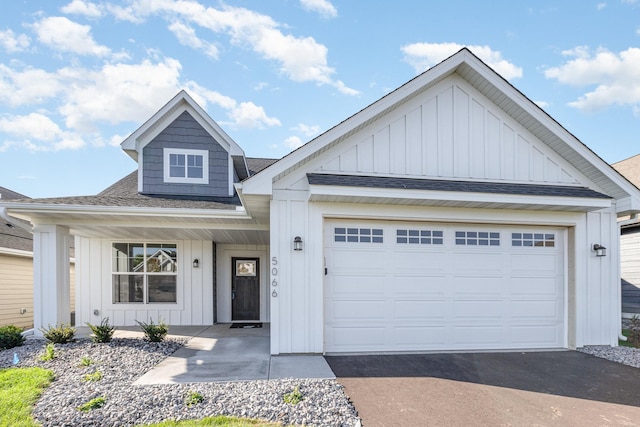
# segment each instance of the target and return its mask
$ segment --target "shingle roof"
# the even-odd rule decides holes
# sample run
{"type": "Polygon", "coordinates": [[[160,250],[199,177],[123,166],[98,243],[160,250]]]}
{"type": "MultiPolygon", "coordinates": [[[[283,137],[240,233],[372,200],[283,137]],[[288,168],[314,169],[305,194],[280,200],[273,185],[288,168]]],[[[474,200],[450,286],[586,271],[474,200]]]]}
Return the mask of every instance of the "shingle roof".
{"type": "Polygon", "coordinates": [[[637,187],[640,188],[640,154],[636,155],[616,163],[612,164],[613,168],[615,169],[627,179],[637,187]]]}
{"type": "MultiPolygon", "coordinates": [[[[69,197],[47,198],[21,200],[21,202],[37,204],[70,205],[97,206],[124,207],[173,208],[180,209],[201,209],[224,210],[233,210],[242,204],[237,196],[229,197],[154,195],[138,194],[138,174],[136,170],[94,196],[75,196],[69,197]]],[[[247,164],[252,174],[256,173],[274,163],[277,159],[247,158],[247,164]]]]}
{"type": "MultiPolygon", "coordinates": [[[[2,221],[0,223],[0,247],[18,250],[28,251],[32,251],[32,235],[18,226],[11,226],[2,221]]],[[[19,193],[15,192],[4,187],[0,187],[0,201],[12,200],[29,199],[29,197],[19,193]]],[[[14,222],[21,222],[24,224],[29,224],[25,221],[17,219],[16,218],[14,222]]]]}
{"type": "Polygon", "coordinates": [[[29,197],[19,193],[15,192],[4,187],[0,186],[0,200],[24,199],[30,198],[29,197]]]}
{"type": "Polygon", "coordinates": [[[355,187],[361,187],[420,190],[504,194],[565,197],[596,198],[609,198],[611,197],[584,187],[569,186],[489,182],[462,181],[404,178],[372,176],[365,176],[330,174],[307,174],[310,185],[325,185],[355,187]]]}

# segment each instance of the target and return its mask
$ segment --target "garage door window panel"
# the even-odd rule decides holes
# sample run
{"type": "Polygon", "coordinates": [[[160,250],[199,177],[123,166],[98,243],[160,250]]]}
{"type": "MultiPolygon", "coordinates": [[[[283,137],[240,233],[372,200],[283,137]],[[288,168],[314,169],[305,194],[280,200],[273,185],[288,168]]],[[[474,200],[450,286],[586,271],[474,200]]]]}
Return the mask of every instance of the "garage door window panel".
{"type": "Polygon", "coordinates": [[[444,244],[443,231],[438,230],[403,229],[396,229],[396,243],[401,244],[409,244],[432,245],[440,245],[444,244]]]}
{"type": "Polygon", "coordinates": [[[341,243],[383,243],[383,230],[376,228],[343,227],[334,227],[334,242],[341,243]]]}
{"type": "Polygon", "coordinates": [[[455,231],[455,241],[456,245],[471,246],[500,246],[500,232],[474,231],[455,231]]]}
{"type": "Polygon", "coordinates": [[[517,233],[512,233],[512,247],[555,247],[555,234],[551,233],[534,233],[521,232],[517,233]]]}

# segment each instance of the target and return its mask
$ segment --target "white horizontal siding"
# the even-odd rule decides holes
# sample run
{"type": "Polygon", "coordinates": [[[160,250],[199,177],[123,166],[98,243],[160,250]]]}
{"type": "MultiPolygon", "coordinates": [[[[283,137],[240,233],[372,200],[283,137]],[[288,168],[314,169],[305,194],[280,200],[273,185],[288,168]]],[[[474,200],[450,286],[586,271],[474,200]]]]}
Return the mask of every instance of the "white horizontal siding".
{"type": "Polygon", "coordinates": [[[527,182],[562,184],[577,183],[581,175],[552,150],[465,82],[460,79],[453,77],[387,116],[345,142],[336,150],[337,154],[326,158],[319,170],[344,173],[385,174],[441,178],[501,180],[527,182]]]}
{"type": "Polygon", "coordinates": [[[640,232],[630,234],[621,235],[621,274],[622,278],[635,285],[640,287],[640,232]]]}

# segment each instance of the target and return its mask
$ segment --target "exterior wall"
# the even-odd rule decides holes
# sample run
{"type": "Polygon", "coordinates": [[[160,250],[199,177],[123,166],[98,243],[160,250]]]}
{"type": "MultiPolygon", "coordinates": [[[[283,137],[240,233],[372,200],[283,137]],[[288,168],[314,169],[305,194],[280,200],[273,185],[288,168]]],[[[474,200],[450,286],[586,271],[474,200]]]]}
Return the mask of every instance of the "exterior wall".
{"type": "Polygon", "coordinates": [[[260,321],[265,322],[269,322],[270,318],[269,295],[269,270],[270,266],[269,257],[269,248],[265,245],[218,244],[216,246],[216,274],[217,294],[216,298],[217,304],[217,322],[220,323],[232,322],[231,306],[232,257],[252,257],[259,258],[260,292],[260,321]]]}
{"type": "Polygon", "coordinates": [[[180,116],[149,143],[143,150],[143,193],[150,194],[162,194],[208,196],[229,196],[229,176],[230,158],[227,152],[188,112],[184,112],[180,116]],[[164,165],[163,148],[172,148],[209,150],[209,184],[180,184],[163,182],[164,172],[164,165]]]}
{"type": "Polygon", "coordinates": [[[621,253],[621,277],[626,283],[622,283],[622,308],[624,317],[632,317],[636,314],[640,314],[640,225],[622,229],[620,255],[621,253]]]}
{"type": "Polygon", "coordinates": [[[308,170],[349,173],[395,175],[414,177],[500,180],[518,182],[570,184],[576,183],[589,184],[582,174],[512,118],[503,112],[461,78],[452,77],[410,101],[349,138],[322,157],[321,164],[314,164],[308,170]]]}
{"type": "Polygon", "coordinates": [[[214,317],[213,242],[193,240],[169,241],[162,243],[177,243],[178,253],[177,303],[149,304],[112,304],[111,251],[114,240],[108,239],[76,237],[75,247],[77,268],[76,273],[76,324],[83,325],[87,322],[98,323],[104,318],[108,317],[111,324],[118,326],[135,326],[137,321],[162,320],[171,325],[212,325],[214,317]],[[200,268],[193,268],[192,262],[195,257],[200,260],[200,268]]]}
{"type": "Polygon", "coordinates": [[[277,296],[271,296],[271,350],[273,354],[286,353],[320,353],[324,352],[323,299],[324,277],[323,228],[324,218],[349,218],[421,221],[542,225],[566,227],[565,279],[566,347],[573,348],[588,345],[616,345],[620,318],[617,255],[618,241],[616,219],[612,210],[590,213],[576,213],[482,209],[465,209],[388,205],[378,205],[307,202],[306,192],[280,190],[275,192],[271,205],[271,257],[278,260],[278,271],[271,271],[272,290],[276,290],[277,296]],[[607,257],[596,257],[591,248],[594,243],[599,243],[609,248],[607,257]],[[300,252],[293,251],[292,243],[294,236],[302,236],[305,248],[300,252]]]}
{"type": "MultiPolygon", "coordinates": [[[[34,321],[33,317],[34,309],[33,280],[33,260],[31,255],[14,255],[0,254],[0,269],[3,273],[0,279],[0,326],[10,325],[14,325],[25,328],[32,328],[34,321]]],[[[75,311],[75,278],[73,262],[70,267],[71,301],[71,311],[75,311]]]]}

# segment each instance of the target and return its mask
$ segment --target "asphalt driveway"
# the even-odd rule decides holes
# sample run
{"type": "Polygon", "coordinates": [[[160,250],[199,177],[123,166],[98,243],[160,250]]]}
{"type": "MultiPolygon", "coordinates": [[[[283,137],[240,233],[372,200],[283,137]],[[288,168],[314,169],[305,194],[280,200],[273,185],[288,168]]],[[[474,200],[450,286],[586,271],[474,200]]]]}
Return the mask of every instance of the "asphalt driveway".
{"type": "Polygon", "coordinates": [[[575,351],[552,352],[472,353],[350,356],[327,356],[326,359],[358,411],[364,427],[389,426],[640,426],[640,370],[575,351]]]}

